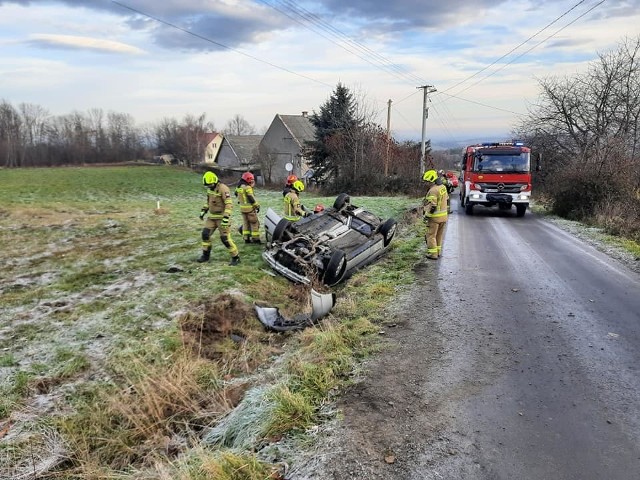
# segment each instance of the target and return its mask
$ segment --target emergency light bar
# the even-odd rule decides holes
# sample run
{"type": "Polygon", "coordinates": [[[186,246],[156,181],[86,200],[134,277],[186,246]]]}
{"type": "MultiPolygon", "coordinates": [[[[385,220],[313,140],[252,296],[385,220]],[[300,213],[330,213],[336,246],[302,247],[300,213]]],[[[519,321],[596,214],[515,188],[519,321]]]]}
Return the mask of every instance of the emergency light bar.
{"type": "Polygon", "coordinates": [[[486,147],[508,146],[524,146],[524,142],[520,141],[513,141],[511,142],[492,142],[482,143],[481,146],[486,147]]]}

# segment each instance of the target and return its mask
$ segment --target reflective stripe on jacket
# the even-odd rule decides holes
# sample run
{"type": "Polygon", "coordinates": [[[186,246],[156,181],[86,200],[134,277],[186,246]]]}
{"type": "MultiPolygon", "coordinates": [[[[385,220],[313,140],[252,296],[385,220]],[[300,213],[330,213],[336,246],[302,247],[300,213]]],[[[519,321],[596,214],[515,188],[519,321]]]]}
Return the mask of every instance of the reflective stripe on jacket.
{"type": "Polygon", "coordinates": [[[432,218],[443,218],[446,220],[448,213],[448,209],[447,205],[448,195],[446,186],[434,184],[429,190],[423,201],[425,208],[425,217],[432,218]],[[434,212],[432,214],[431,210],[434,205],[436,207],[434,212]]]}
{"type": "Polygon", "coordinates": [[[285,195],[284,200],[284,218],[290,221],[294,222],[299,220],[304,215],[299,198],[296,192],[292,189],[285,195]]]}
{"type": "Polygon", "coordinates": [[[224,217],[230,217],[232,212],[233,205],[233,201],[231,197],[230,190],[227,186],[219,182],[214,189],[207,189],[207,204],[204,206],[208,207],[209,213],[209,218],[214,219],[220,219],[224,217]]]}
{"type": "Polygon", "coordinates": [[[252,186],[243,182],[235,189],[235,193],[238,199],[238,203],[240,204],[240,212],[245,213],[253,212],[255,207],[258,206],[257,202],[255,198],[252,186]]]}

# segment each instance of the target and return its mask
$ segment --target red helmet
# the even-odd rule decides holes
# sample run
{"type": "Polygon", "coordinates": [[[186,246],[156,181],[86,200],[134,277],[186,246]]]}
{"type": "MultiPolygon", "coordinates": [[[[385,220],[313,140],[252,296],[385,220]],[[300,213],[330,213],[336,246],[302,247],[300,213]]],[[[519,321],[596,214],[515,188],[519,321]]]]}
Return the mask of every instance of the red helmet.
{"type": "Polygon", "coordinates": [[[298,178],[297,176],[292,174],[287,177],[287,185],[291,185],[298,180],[298,178]]]}
{"type": "Polygon", "coordinates": [[[314,213],[319,213],[325,210],[325,209],[324,205],[320,204],[317,204],[314,209],[314,213]]]}
{"type": "Polygon", "coordinates": [[[244,172],[241,177],[246,183],[250,183],[255,181],[254,175],[250,172],[244,172]]]}

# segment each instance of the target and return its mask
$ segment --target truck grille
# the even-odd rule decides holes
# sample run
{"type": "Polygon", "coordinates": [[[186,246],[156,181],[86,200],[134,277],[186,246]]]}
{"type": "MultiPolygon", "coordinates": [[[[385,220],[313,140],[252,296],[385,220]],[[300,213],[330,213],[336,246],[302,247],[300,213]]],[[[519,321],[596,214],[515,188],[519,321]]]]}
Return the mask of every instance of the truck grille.
{"type": "Polygon", "coordinates": [[[499,193],[520,193],[522,190],[522,188],[528,185],[525,183],[516,183],[501,182],[497,183],[474,183],[482,192],[499,193]]]}

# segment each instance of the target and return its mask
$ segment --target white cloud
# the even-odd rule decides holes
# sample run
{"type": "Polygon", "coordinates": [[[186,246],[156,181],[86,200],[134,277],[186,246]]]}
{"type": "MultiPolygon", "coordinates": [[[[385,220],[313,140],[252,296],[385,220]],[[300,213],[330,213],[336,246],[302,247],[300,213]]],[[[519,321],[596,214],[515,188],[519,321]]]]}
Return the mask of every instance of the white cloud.
{"type": "Polygon", "coordinates": [[[142,54],[146,52],[139,48],[116,41],[85,37],[68,35],[48,34],[30,34],[28,42],[34,45],[43,47],[80,49],[84,49],[111,53],[134,54],[142,54]]]}

